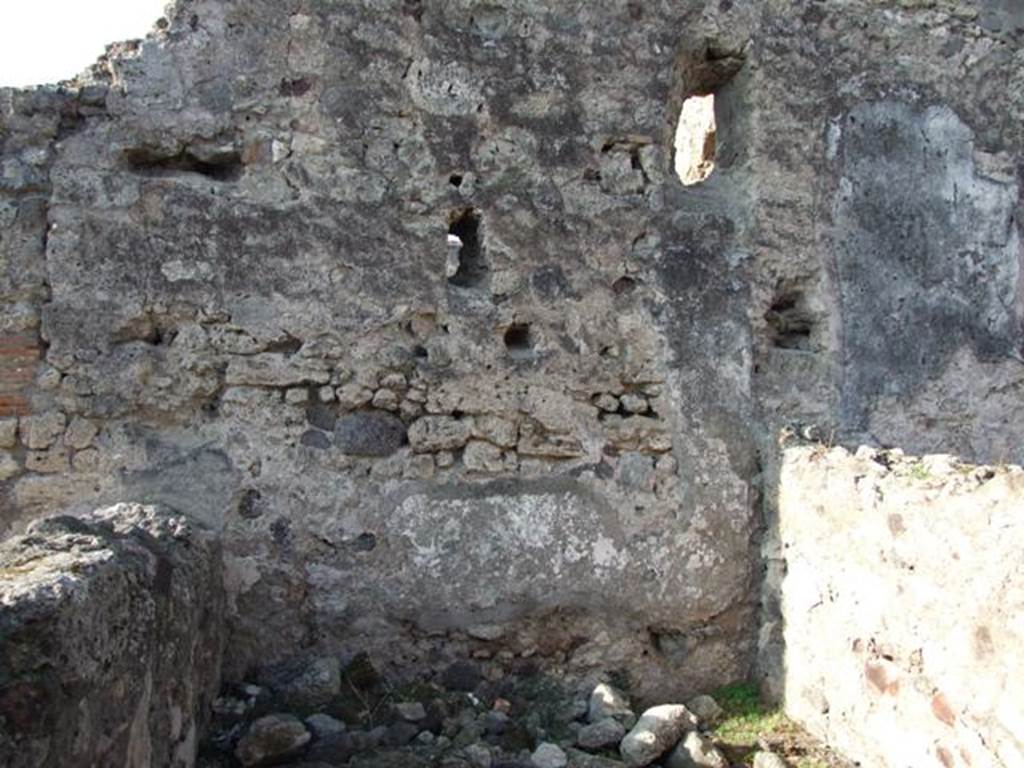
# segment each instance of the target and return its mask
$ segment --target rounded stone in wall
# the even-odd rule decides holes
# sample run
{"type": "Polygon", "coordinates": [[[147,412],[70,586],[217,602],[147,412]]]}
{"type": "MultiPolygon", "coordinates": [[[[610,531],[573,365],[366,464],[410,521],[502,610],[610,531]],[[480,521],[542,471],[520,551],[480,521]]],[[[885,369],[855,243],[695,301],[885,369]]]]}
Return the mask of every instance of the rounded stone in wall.
{"type": "Polygon", "coordinates": [[[346,454],[381,457],[391,455],[407,442],[406,428],[401,420],[389,413],[378,411],[360,411],[348,414],[339,419],[335,428],[336,443],[340,450],[346,454]]]}

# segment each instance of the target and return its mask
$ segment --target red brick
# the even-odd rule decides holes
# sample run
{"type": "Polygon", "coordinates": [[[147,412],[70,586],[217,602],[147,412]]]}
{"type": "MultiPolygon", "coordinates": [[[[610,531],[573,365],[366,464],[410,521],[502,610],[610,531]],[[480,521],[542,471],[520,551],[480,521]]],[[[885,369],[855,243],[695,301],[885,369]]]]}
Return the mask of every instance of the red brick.
{"type": "Polygon", "coordinates": [[[0,416],[21,416],[29,414],[29,405],[28,401],[25,397],[18,395],[0,395],[0,416]]]}
{"type": "Polygon", "coordinates": [[[0,416],[25,415],[30,412],[27,392],[33,382],[38,361],[41,356],[40,344],[37,337],[29,335],[0,336],[0,416]]]}

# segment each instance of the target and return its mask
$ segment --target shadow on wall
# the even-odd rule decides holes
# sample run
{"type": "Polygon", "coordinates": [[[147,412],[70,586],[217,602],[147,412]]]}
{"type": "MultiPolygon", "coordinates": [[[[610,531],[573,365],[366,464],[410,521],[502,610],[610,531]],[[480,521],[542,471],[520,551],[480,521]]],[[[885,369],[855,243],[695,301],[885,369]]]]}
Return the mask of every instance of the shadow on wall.
{"type": "MultiPolygon", "coordinates": [[[[901,450],[846,449],[817,441],[808,430],[785,431],[778,449],[769,450],[764,474],[765,504],[763,619],[759,641],[759,676],[766,695],[783,702],[788,715],[861,765],[954,767],[1024,764],[1024,709],[1013,689],[1024,674],[1024,630],[1016,618],[1024,612],[1024,569],[1019,554],[1023,545],[1024,471],[1012,465],[976,466],[967,460],[1020,461],[1020,285],[1019,187],[1011,161],[978,148],[971,129],[950,108],[883,101],[860,103],[828,127],[827,151],[836,182],[827,244],[838,325],[837,381],[840,398],[835,424],[843,442],[902,446],[917,453],[948,451],[960,454],[907,457],[901,450]]],[[[811,304],[784,282],[765,318],[775,349],[800,351],[814,343],[811,304]]]]}
{"type": "Polygon", "coordinates": [[[921,106],[892,101],[860,103],[833,124],[830,153],[839,182],[833,200],[834,223],[829,242],[842,327],[842,360],[841,415],[844,428],[872,432],[882,443],[918,450],[952,449],[970,455],[985,455],[973,445],[952,447],[949,435],[961,430],[957,419],[969,419],[969,429],[981,436],[980,424],[1003,424],[1000,413],[985,402],[989,394],[1002,400],[993,384],[1002,365],[1010,364],[1019,375],[1022,298],[1019,282],[1021,244],[1017,209],[1021,197],[1012,160],[977,148],[973,131],[949,106],[921,106]],[[965,373],[951,366],[958,353],[967,351],[977,362],[965,373]],[[979,376],[978,363],[988,369],[979,376]]]}
{"type": "Polygon", "coordinates": [[[763,688],[772,697],[783,700],[787,714],[834,747],[865,765],[962,766],[1022,764],[1024,708],[1016,688],[1024,673],[1024,565],[1019,554],[1024,548],[1024,470],[1017,466],[978,467],[944,455],[909,457],[899,450],[843,449],[791,440],[771,474],[771,531],[764,544],[766,574],[760,663],[763,688]]]}

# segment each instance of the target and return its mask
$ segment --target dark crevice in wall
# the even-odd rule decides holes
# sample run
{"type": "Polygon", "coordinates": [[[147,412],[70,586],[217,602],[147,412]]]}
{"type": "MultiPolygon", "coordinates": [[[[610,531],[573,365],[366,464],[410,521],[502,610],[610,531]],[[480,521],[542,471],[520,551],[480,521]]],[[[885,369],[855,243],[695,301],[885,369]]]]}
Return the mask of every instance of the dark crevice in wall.
{"type": "Polygon", "coordinates": [[[615,296],[621,296],[632,293],[637,287],[637,280],[628,276],[622,276],[615,281],[612,285],[612,290],[615,296]]]}
{"type": "Polygon", "coordinates": [[[290,357],[299,351],[303,345],[303,340],[287,334],[284,338],[273,341],[266,345],[264,352],[280,353],[287,357],[290,357]]]}
{"type": "Polygon", "coordinates": [[[279,87],[279,94],[283,97],[299,97],[304,95],[313,87],[313,81],[308,78],[289,79],[285,78],[281,80],[279,87]]]}
{"type": "Polygon", "coordinates": [[[467,209],[457,214],[449,226],[449,236],[457,239],[459,246],[457,271],[448,279],[451,285],[464,288],[473,288],[482,285],[487,277],[489,270],[484,254],[480,228],[482,220],[480,213],[474,209],[467,209]]]}
{"type": "Polygon", "coordinates": [[[417,22],[421,22],[424,13],[424,9],[422,0],[403,0],[403,13],[411,17],[417,22]]]}
{"type": "Polygon", "coordinates": [[[798,350],[811,350],[811,341],[814,324],[811,314],[806,307],[804,294],[797,290],[790,290],[779,293],[766,313],[765,318],[772,346],[779,349],[798,350]]]}
{"type": "Polygon", "coordinates": [[[139,148],[126,151],[124,157],[131,171],[144,175],[153,176],[172,175],[178,173],[192,173],[201,175],[216,181],[236,181],[241,175],[244,168],[239,152],[228,152],[203,160],[198,158],[187,150],[170,157],[159,154],[145,148],[139,148]]]}
{"type": "Polygon", "coordinates": [[[515,323],[508,327],[504,334],[504,343],[510,357],[517,359],[526,359],[532,357],[534,352],[534,345],[530,325],[525,323],[515,323]]]}
{"type": "Polygon", "coordinates": [[[258,518],[262,513],[260,503],[262,496],[259,490],[253,489],[247,489],[242,492],[238,501],[236,509],[237,513],[241,518],[249,520],[258,518]]]}

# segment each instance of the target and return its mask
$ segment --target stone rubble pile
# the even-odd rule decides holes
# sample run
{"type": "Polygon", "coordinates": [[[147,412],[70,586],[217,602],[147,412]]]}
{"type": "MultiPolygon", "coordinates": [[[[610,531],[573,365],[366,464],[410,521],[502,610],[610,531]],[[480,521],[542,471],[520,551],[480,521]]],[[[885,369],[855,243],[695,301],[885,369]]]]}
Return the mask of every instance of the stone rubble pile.
{"type": "Polygon", "coordinates": [[[367,654],[359,654],[343,668],[336,657],[302,657],[260,672],[259,683],[230,686],[214,703],[214,723],[200,752],[199,768],[261,768],[284,765],[318,768],[349,766],[356,768],[637,768],[729,768],[730,763],[707,732],[724,714],[713,698],[702,694],[686,704],[662,704],[637,712],[624,692],[606,682],[578,686],[540,674],[487,682],[464,661],[451,665],[436,681],[393,685],[375,670],[367,654]]]}

